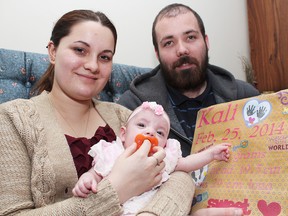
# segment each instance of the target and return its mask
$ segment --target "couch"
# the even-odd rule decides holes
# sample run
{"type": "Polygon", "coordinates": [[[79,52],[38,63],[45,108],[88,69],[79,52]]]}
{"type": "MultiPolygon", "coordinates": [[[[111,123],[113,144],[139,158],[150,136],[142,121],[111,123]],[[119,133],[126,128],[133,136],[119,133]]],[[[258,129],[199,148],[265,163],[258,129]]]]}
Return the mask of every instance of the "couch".
{"type": "MultiPolygon", "coordinates": [[[[18,98],[29,98],[32,96],[31,89],[37,81],[46,70],[49,64],[48,55],[44,54],[14,50],[0,48],[0,103],[1,103],[18,98]]],[[[99,94],[98,99],[105,101],[116,102],[123,93],[127,90],[132,79],[138,75],[147,72],[151,70],[151,68],[146,68],[129,65],[114,63],[111,75],[109,80],[103,91],[99,94]]]]}

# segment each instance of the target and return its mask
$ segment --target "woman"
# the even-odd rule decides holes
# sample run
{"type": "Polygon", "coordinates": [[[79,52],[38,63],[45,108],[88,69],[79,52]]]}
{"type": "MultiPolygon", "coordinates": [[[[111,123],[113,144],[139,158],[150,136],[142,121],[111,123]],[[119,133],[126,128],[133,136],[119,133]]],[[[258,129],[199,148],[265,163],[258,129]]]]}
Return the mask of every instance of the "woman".
{"type": "MultiPolygon", "coordinates": [[[[121,213],[121,204],[130,198],[149,190],[160,182],[161,178],[159,174],[164,167],[163,160],[165,156],[164,150],[159,147],[152,157],[147,157],[151,145],[147,143],[135,152],[136,144],[130,146],[120,157],[109,175],[99,183],[97,194],[91,193],[88,198],[77,198],[72,196],[72,190],[80,175],[90,169],[92,160],[87,153],[91,145],[95,143],[100,139],[113,140],[119,132],[120,125],[125,121],[130,113],[127,109],[116,104],[97,101],[92,98],[102,90],[107,82],[112,70],[112,61],[116,46],[117,34],[115,27],[103,13],[86,10],[75,10],[63,15],[54,26],[50,42],[47,47],[51,64],[37,85],[36,91],[41,94],[29,100],[19,99],[5,103],[0,106],[0,150],[1,154],[0,165],[0,195],[0,215],[16,214],[18,213],[38,215],[117,215],[121,213]],[[157,160],[161,163],[156,166],[157,160]]],[[[141,211],[145,215],[185,215],[189,210],[193,193],[193,184],[191,179],[188,175],[178,172],[170,179],[168,184],[164,185],[151,203],[141,211]],[[167,204],[170,208],[164,208],[167,204]]]]}

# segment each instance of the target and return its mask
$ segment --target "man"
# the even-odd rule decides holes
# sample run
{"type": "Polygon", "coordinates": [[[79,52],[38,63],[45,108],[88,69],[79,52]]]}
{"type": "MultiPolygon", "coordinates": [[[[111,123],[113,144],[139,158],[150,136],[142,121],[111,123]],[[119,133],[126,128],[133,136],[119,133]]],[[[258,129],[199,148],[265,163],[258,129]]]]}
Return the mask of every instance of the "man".
{"type": "Polygon", "coordinates": [[[259,95],[259,92],[251,85],[243,81],[236,80],[231,73],[219,67],[209,64],[208,57],[209,42],[202,19],[196,12],[189,7],[181,4],[171,4],[161,10],[156,17],[153,23],[152,35],[155,52],[160,64],[150,72],[139,76],[133,80],[128,91],[123,94],[119,101],[119,103],[132,110],[139,106],[144,101],[155,101],[163,106],[170,118],[171,122],[170,138],[174,138],[180,141],[182,150],[183,156],[190,154],[196,122],[197,112],[202,108],[216,104],[259,95]]]}

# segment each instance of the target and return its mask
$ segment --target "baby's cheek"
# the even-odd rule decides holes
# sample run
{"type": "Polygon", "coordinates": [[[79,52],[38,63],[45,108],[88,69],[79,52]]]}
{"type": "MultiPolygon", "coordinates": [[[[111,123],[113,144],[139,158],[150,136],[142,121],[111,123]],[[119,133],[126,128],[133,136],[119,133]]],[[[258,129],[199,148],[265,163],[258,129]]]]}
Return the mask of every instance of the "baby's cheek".
{"type": "Polygon", "coordinates": [[[168,139],[162,138],[158,138],[158,146],[159,146],[163,148],[166,146],[167,140],[168,139]]]}
{"type": "Polygon", "coordinates": [[[126,148],[130,146],[134,143],[134,139],[126,138],[124,142],[124,147],[126,148]]]}

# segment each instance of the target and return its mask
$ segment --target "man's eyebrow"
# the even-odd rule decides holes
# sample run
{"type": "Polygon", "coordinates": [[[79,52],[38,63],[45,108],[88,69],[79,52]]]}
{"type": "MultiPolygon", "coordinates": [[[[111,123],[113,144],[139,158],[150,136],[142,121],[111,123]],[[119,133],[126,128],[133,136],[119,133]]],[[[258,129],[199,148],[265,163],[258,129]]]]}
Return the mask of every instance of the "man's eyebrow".
{"type": "Polygon", "coordinates": [[[188,34],[192,33],[199,34],[199,31],[193,30],[189,30],[185,32],[184,33],[184,34],[188,34]]]}
{"type": "Polygon", "coordinates": [[[161,44],[164,40],[172,39],[173,37],[173,35],[170,35],[163,37],[160,41],[161,44]]]}

